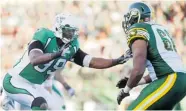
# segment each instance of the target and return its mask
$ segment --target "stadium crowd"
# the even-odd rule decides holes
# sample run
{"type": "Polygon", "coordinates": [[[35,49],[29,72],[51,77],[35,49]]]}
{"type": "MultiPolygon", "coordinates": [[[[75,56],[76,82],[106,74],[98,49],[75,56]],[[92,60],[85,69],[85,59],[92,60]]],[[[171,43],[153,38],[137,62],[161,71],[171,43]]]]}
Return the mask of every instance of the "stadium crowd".
{"type": "MultiPolygon", "coordinates": [[[[121,23],[123,19],[123,14],[131,2],[129,1],[101,1],[103,2],[88,1],[36,1],[30,2],[30,3],[14,1],[6,2],[1,3],[1,35],[0,39],[1,57],[1,68],[0,66],[1,73],[0,77],[2,78],[9,68],[11,68],[15,62],[19,59],[26,48],[34,33],[38,28],[45,27],[51,29],[54,17],[58,13],[71,13],[78,17],[78,21],[80,25],[79,34],[80,47],[86,52],[94,56],[112,58],[119,57],[124,51],[128,49],[127,47],[125,35],[121,26],[121,23]]],[[[77,108],[81,108],[84,107],[84,109],[89,108],[89,103],[94,103],[96,108],[107,109],[114,109],[116,105],[116,96],[118,91],[115,87],[116,82],[121,77],[123,73],[127,72],[127,68],[131,67],[131,61],[126,65],[122,65],[107,69],[108,70],[99,70],[84,68],[77,66],[69,62],[65,68],[63,73],[69,83],[74,87],[76,91],[77,97],[73,98],[73,102],[69,101],[70,104],[78,103],[77,108]],[[86,102],[86,105],[82,106],[81,105],[86,102]]],[[[186,67],[186,2],[184,1],[174,2],[176,1],[162,2],[157,1],[155,2],[148,2],[151,4],[154,11],[155,21],[166,26],[169,30],[173,36],[178,53],[180,54],[186,67]]]]}

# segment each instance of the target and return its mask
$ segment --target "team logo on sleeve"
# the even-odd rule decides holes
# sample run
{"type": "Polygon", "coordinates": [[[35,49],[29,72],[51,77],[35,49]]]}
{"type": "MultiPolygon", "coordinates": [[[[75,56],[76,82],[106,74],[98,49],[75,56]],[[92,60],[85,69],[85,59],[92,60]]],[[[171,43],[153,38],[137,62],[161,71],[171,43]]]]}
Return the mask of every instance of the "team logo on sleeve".
{"type": "Polygon", "coordinates": [[[143,28],[133,28],[129,30],[129,37],[131,38],[138,37],[142,37],[147,39],[148,41],[150,37],[149,34],[147,30],[143,28]]]}
{"type": "Polygon", "coordinates": [[[137,34],[137,30],[135,29],[131,31],[129,31],[129,37],[136,36],[137,34]]]}

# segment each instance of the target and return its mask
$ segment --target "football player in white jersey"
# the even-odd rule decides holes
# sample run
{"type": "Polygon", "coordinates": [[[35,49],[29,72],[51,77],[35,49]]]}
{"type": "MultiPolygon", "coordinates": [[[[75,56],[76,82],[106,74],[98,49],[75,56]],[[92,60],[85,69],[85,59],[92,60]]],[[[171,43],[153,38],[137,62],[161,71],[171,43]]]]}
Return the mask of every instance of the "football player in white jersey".
{"type": "Polygon", "coordinates": [[[121,89],[117,98],[118,104],[120,104],[123,98],[129,96],[129,92],[132,88],[137,86],[143,75],[146,67],[147,67],[150,75],[151,79],[155,77],[157,79],[148,84],[141,92],[137,99],[133,101],[127,109],[128,110],[171,110],[186,94],[186,73],[181,57],[177,53],[176,48],[172,39],[172,37],[164,26],[151,22],[152,16],[152,12],[148,5],[141,2],[137,2],[132,4],[129,8],[128,13],[124,15],[125,20],[122,22],[123,28],[127,35],[128,46],[132,50],[133,58],[133,68],[130,76],[125,87],[126,88],[121,89]]]}

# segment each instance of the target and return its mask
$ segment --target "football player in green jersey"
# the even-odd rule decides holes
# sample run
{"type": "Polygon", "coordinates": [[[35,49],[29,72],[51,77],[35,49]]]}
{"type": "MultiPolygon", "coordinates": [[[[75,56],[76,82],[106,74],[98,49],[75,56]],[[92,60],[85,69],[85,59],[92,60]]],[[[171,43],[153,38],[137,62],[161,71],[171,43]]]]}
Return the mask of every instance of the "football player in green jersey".
{"type": "Polygon", "coordinates": [[[128,110],[171,110],[186,94],[186,75],[184,67],[180,56],[177,54],[175,46],[171,36],[166,28],[161,25],[151,22],[152,16],[151,18],[152,12],[148,5],[144,3],[140,2],[136,2],[131,5],[128,12],[124,17],[125,19],[122,24],[124,30],[127,35],[128,46],[132,50],[133,58],[133,68],[130,76],[128,80],[126,85],[119,93],[117,99],[119,105],[124,97],[129,96],[129,92],[132,88],[136,86],[141,79],[144,73],[146,66],[149,71],[149,77],[154,78],[158,78],[153,81],[142,90],[140,94],[137,98],[128,108],[128,110]]]}
{"type": "Polygon", "coordinates": [[[126,56],[122,56],[116,59],[109,59],[99,58],[93,57],[84,52],[79,48],[78,35],[78,28],[76,19],[72,15],[66,14],[60,14],[56,16],[54,25],[53,30],[51,30],[44,28],[38,29],[35,33],[31,42],[29,43],[28,48],[18,62],[14,66],[13,68],[8,71],[4,78],[3,83],[3,87],[8,97],[22,104],[30,107],[37,110],[44,109],[59,109],[62,107],[55,104],[55,100],[49,92],[41,85],[49,76],[54,74],[57,70],[62,69],[65,65],[67,61],[71,61],[81,66],[85,66],[87,67],[99,69],[108,68],[116,65],[125,63],[130,57],[130,54],[126,56]]]}

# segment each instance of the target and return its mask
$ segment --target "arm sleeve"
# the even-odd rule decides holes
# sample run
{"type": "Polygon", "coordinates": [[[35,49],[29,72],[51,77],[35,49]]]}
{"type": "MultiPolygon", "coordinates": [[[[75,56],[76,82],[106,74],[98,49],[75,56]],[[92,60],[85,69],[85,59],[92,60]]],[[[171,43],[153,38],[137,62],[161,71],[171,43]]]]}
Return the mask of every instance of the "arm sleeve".
{"type": "Polygon", "coordinates": [[[83,63],[85,56],[89,55],[88,54],[84,52],[80,49],[78,49],[78,50],[74,56],[73,55],[72,62],[74,62],[79,65],[82,66],[84,66],[84,63],[83,63]]]}
{"type": "Polygon", "coordinates": [[[41,50],[39,51],[44,52],[44,48],[41,42],[39,41],[34,40],[34,41],[31,42],[28,47],[28,54],[33,50],[41,50]]]}

